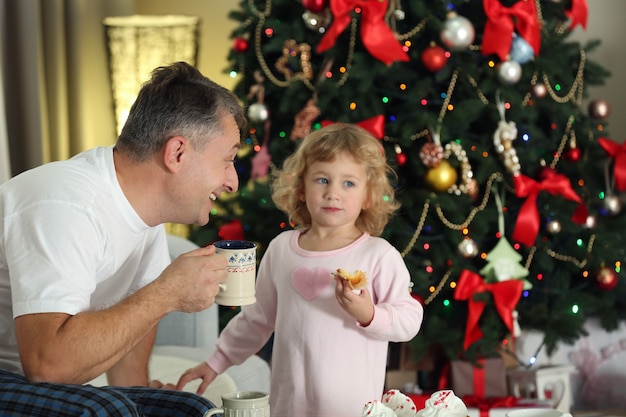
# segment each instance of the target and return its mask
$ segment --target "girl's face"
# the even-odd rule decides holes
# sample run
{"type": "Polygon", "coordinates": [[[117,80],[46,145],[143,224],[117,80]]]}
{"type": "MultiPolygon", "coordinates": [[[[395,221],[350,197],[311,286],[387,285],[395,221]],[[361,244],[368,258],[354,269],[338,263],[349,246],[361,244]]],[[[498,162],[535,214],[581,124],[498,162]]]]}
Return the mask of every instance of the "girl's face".
{"type": "Polygon", "coordinates": [[[311,164],[306,171],[304,178],[304,200],[311,216],[312,226],[329,227],[340,227],[344,226],[353,227],[362,209],[367,207],[367,174],[365,166],[357,162],[347,152],[341,152],[331,161],[326,162],[318,161],[311,164]]]}

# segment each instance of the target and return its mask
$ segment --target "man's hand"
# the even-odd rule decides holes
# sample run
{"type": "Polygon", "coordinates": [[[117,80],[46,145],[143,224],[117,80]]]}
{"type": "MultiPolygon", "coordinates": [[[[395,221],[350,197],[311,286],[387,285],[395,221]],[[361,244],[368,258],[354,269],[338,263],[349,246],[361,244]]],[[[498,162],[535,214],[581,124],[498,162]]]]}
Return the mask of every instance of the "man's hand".
{"type": "Polygon", "coordinates": [[[214,303],[215,297],[219,291],[219,284],[226,280],[227,274],[227,260],[222,256],[215,253],[215,247],[211,245],[184,254],[175,259],[163,272],[159,278],[154,284],[164,286],[167,296],[173,298],[174,310],[186,312],[195,312],[203,310],[209,307],[214,303]]]}
{"type": "Polygon", "coordinates": [[[335,295],[339,304],[344,310],[358,321],[364,327],[369,325],[373,319],[374,315],[374,306],[368,289],[366,288],[361,289],[359,293],[357,293],[351,289],[348,281],[341,279],[336,279],[335,295]]]}

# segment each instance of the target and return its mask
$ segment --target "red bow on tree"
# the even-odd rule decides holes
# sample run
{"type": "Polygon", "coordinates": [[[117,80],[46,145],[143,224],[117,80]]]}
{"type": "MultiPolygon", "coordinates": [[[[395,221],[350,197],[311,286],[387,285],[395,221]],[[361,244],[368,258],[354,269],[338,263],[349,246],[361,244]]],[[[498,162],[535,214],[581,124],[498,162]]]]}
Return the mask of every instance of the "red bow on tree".
{"type": "Polygon", "coordinates": [[[388,0],[330,0],[330,6],[333,16],[333,22],[322,38],[317,47],[319,53],[326,51],[334,45],[338,37],[350,23],[350,12],[356,8],[361,8],[361,38],[364,45],[370,54],[387,65],[395,61],[409,61],[410,59],[394,35],[392,31],[385,23],[385,15],[388,9],[388,0]]]}
{"type": "MultiPolygon", "coordinates": [[[[517,197],[527,197],[520,210],[512,237],[516,241],[520,242],[527,246],[533,246],[538,233],[540,220],[536,202],[538,195],[542,190],[554,195],[558,194],[570,200],[582,203],[581,198],[572,189],[568,178],[561,174],[556,173],[545,178],[540,183],[530,178],[520,174],[514,177],[515,189],[517,197]]],[[[574,221],[578,221],[579,215],[574,217],[574,221]]]]}
{"type": "Polygon", "coordinates": [[[455,300],[468,300],[468,316],[465,335],[464,345],[464,349],[468,349],[470,345],[482,337],[482,332],[478,323],[486,304],[484,301],[477,301],[473,299],[473,294],[484,292],[491,292],[493,297],[496,310],[509,330],[513,333],[513,312],[521,296],[523,285],[522,280],[508,280],[489,284],[484,282],[481,276],[469,270],[463,270],[458,280],[458,284],[454,294],[455,300]]]}
{"type": "Polygon", "coordinates": [[[579,24],[585,29],[586,29],[587,18],[588,14],[588,6],[586,0],[572,0],[571,8],[565,12],[566,16],[571,19],[569,30],[572,30],[575,26],[579,24]]]}
{"type": "MultiPolygon", "coordinates": [[[[377,115],[359,122],[355,123],[357,125],[363,128],[372,134],[375,138],[382,139],[384,136],[384,124],[385,120],[383,115],[377,115]]],[[[327,126],[338,122],[327,120],[322,120],[321,123],[322,127],[327,126]]]]}
{"type": "Polygon", "coordinates": [[[599,138],[598,142],[602,148],[606,151],[608,155],[614,158],[614,173],[615,185],[618,191],[622,191],[626,190],[626,141],[621,144],[621,145],[607,138],[599,138]]]}
{"type": "Polygon", "coordinates": [[[244,240],[244,231],[242,223],[239,219],[235,219],[230,222],[223,225],[218,229],[218,235],[224,240],[244,240]]]}
{"type": "Polygon", "coordinates": [[[541,40],[540,37],[540,28],[537,16],[535,1],[531,0],[518,1],[512,7],[506,7],[501,4],[499,0],[483,0],[483,4],[485,12],[488,18],[483,35],[482,52],[485,55],[496,53],[502,61],[506,61],[510,52],[513,38],[513,31],[516,29],[520,36],[533,48],[535,55],[539,54],[541,40]]]}

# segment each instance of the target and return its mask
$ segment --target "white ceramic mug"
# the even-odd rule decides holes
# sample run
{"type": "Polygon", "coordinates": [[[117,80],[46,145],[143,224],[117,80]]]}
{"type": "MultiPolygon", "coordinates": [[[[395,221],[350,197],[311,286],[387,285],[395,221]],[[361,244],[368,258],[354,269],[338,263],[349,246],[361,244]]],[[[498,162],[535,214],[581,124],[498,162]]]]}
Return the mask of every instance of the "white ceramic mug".
{"type": "Polygon", "coordinates": [[[228,275],[226,281],[220,284],[220,291],[216,297],[216,302],[221,305],[228,306],[239,306],[252,304],[256,301],[255,294],[256,270],[256,251],[257,247],[254,242],[243,240],[222,240],[214,243],[217,253],[225,257],[228,261],[227,271],[228,275]]]}
{"type": "Polygon", "coordinates": [[[217,414],[223,414],[223,417],[270,417],[269,394],[264,392],[252,391],[235,391],[237,392],[226,393],[221,396],[222,400],[222,408],[211,409],[204,414],[204,417],[208,417],[217,414]]]}
{"type": "Polygon", "coordinates": [[[519,409],[510,411],[506,413],[506,417],[572,417],[571,413],[564,413],[560,411],[553,409],[531,408],[526,409],[519,409]]]}

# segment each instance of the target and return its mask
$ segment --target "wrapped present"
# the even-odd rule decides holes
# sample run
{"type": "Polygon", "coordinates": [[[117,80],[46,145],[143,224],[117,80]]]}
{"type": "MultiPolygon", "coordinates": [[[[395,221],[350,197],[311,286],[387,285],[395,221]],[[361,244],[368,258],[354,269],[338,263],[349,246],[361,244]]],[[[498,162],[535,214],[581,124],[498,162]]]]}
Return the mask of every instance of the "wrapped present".
{"type": "Polygon", "coordinates": [[[506,368],[503,359],[499,358],[488,358],[479,360],[475,365],[466,361],[452,361],[450,365],[452,390],[460,396],[474,396],[480,398],[505,397],[508,395],[506,374],[506,368]]]}

